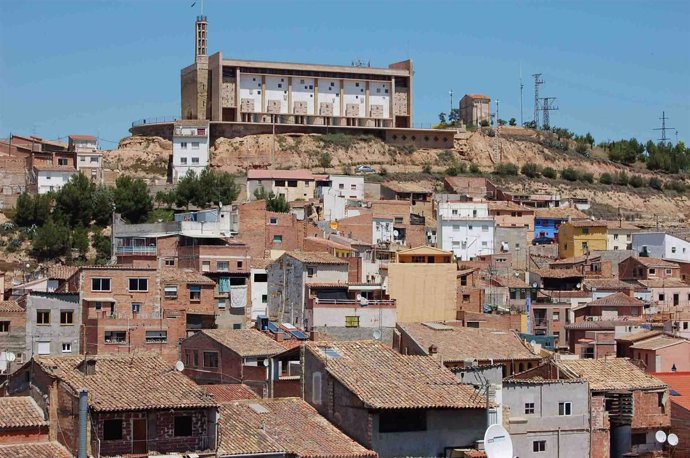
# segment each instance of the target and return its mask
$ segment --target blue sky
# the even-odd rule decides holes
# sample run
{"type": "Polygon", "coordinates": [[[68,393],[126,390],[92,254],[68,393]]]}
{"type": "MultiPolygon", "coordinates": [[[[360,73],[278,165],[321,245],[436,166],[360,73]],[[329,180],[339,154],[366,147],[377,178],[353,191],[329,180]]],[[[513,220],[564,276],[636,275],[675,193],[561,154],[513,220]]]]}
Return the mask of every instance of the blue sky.
{"type": "MultiPolygon", "coordinates": [[[[500,100],[500,117],[520,119],[519,71],[521,66],[524,83],[524,120],[533,119],[533,73],[543,73],[542,96],[556,96],[560,110],[551,114],[551,123],[580,133],[591,132],[597,141],[635,136],[644,140],[657,137],[662,109],[678,132],[678,139],[687,139],[690,127],[690,1],[465,1],[461,2],[385,0],[353,1],[256,1],[205,0],[205,12],[209,19],[209,54],[218,51],[232,58],[350,65],[357,57],[378,67],[411,57],[415,66],[415,125],[436,123],[438,112],[449,110],[449,89],[455,91],[454,104],[465,93],[481,92],[500,100]]],[[[11,132],[57,138],[73,133],[92,133],[114,142],[127,135],[130,123],[138,118],[179,114],[179,70],[193,62],[194,20],[201,2],[191,9],[192,0],[93,0],[71,1],[0,0],[0,137],[11,132]]],[[[114,145],[105,141],[101,144],[108,149],[114,145]]]]}

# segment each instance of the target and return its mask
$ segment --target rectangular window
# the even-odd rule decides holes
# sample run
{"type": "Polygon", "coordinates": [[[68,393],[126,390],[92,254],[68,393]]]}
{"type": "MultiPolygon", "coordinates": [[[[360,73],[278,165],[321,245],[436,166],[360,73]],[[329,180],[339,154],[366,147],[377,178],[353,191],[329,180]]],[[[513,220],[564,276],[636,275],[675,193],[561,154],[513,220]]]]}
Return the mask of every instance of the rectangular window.
{"type": "Polygon", "coordinates": [[[533,403],[525,403],[524,408],[524,413],[527,415],[536,413],[535,412],[535,404],[533,403]]]}
{"type": "Polygon", "coordinates": [[[37,342],[37,353],[40,355],[46,355],[50,354],[50,342],[37,342]]]}
{"type": "Polygon", "coordinates": [[[62,353],[71,353],[72,351],[72,344],[70,343],[62,343],[62,353]]]}
{"type": "Polygon", "coordinates": [[[665,294],[659,293],[658,296],[658,301],[665,301],[665,294]]]}
{"type": "Polygon", "coordinates": [[[10,321],[0,321],[0,333],[8,333],[10,328],[10,321]]]}
{"type": "Polygon", "coordinates": [[[60,324],[63,325],[72,325],[73,323],[73,318],[74,312],[70,310],[62,310],[60,313],[60,324]]]}
{"type": "Polygon", "coordinates": [[[164,260],[164,265],[167,266],[174,266],[175,264],[175,260],[171,258],[168,258],[164,260]]]}
{"type": "Polygon", "coordinates": [[[226,299],[218,299],[217,305],[219,309],[225,309],[226,305],[226,299]]]}
{"type": "Polygon", "coordinates": [[[143,292],[148,291],[148,278],[129,278],[129,291],[135,291],[143,292]]]}
{"type": "Polygon", "coordinates": [[[466,294],[463,294],[462,297],[462,302],[465,303],[469,303],[470,301],[470,295],[466,294]]]}
{"type": "Polygon", "coordinates": [[[103,440],[106,441],[118,440],[122,440],[123,436],[123,419],[111,419],[109,420],[104,420],[103,425],[103,440]]]}
{"type": "Polygon", "coordinates": [[[202,261],[202,271],[205,272],[209,272],[210,270],[210,265],[211,267],[210,261],[202,261]]]}
{"type": "Polygon", "coordinates": [[[111,278],[92,278],[91,289],[93,291],[111,291],[111,278]]]}
{"type": "Polygon", "coordinates": [[[357,316],[346,316],[345,319],[345,326],[348,327],[359,327],[360,323],[359,318],[361,317],[357,316]]]}
{"type": "Polygon", "coordinates": [[[49,325],[50,323],[50,311],[48,310],[37,310],[37,316],[36,320],[37,324],[42,325],[49,325]]]}
{"type": "Polygon", "coordinates": [[[267,274],[264,274],[256,273],[253,278],[255,283],[263,283],[267,282],[267,274]]]}
{"type": "Polygon", "coordinates": [[[261,300],[263,304],[266,304],[267,302],[267,296],[265,293],[263,296],[262,294],[261,300]]]}
{"type": "Polygon", "coordinates": [[[402,224],[403,222],[403,217],[395,217],[394,219],[394,223],[397,224],[402,224]]]}
{"type": "Polygon", "coordinates": [[[204,367],[213,368],[217,368],[218,366],[218,353],[216,352],[208,352],[204,351],[203,354],[203,365],[204,367]]]}
{"type": "Polygon", "coordinates": [[[482,232],[488,232],[489,230],[489,229],[488,225],[482,225],[482,232]]]}
{"type": "Polygon", "coordinates": [[[192,301],[197,302],[201,300],[201,286],[197,285],[189,285],[189,295],[190,301],[192,301]]]}
{"type": "Polygon", "coordinates": [[[310,279],[311,278],[314,276],[316,269],[315,267],[307,267],[307,275],[310,279]]]}
{"type": "Polygon", "coordinates": [[[277,218],[273,217],[269,219],[269,224],[272,225],[277,225],[277,218]]]}
{"type": "Polygon", "coordinates": [[[420,409],[397,409],[393,410],[383,411],[379,413],[379,432],[382,433],[408,432],[415,431],[427,431],[426,410],[420,409]]]}
{"type": "Polygon", "coordinates": [[[553,312],[552,316],[552,320],[555,321],[560,321],[560,312],[553,312]]]}
{"type": "Polygon", "coordinates": [[[164,287],[164,295],[165,299],[176,299],[177,297],[177,286],[171,285],[169,285],[164,287]]]}
{"type": "Polygon", "coordinates": [[[132,305],[132,313],[140,313],[141,309],[141,303],[133,302],[132,305]]]}
{"type": "Polygon", "coordinates": [[[180,163],[183,165],[187,165],[187,161],[188,162],[186,157],[181,157],[180,159],[180,163]]]}
{"type": "Polygon", "coordinates": [[[582,233],[585,234],[589,234],[589,232],[590,232],[588,227],[584,227],[583,229],[582,227],[582,233]]]}
{"type": "Polygon", "coordinates": [[[562,416],[568,416],[572,415],[572,403],[570,402],[563,402],[559,403],[559,415],[562,416]]]}
{"type": "Polygon", "coordinates": [[[181,149],[187,149],[187,142],[181,142],[180,145],[181,149]]]}
{"type": "Polygon", "coordinates": [[[229,269],[229,262],[227,261],[218,261],[217,264],[217,271],[222,272],[227,272],[229,269]]]}
{"type": "Polygon", "coordinates": [[[287,186],[290,187],[297,187],[298,181],[296,180],[288,180],[287,182],[287,186]]]}
{"type": "Polygon", "coordinates": [[[455,232],[459,232],[460,230],[460,226],[458,225],[453,225],[452,227],[452,231],[455,232]]]}
{"type": "Polygon", "coordinates": [[[200,149],[199,148],[199,142],[192,142],[191,145],[191,149],[196,150],[200,149]]]}
{"type": "Polygon", "coordinates": [[[275,186],[278,187],[285,187],[285,180],[275,180],[274,183],[275,186]]]}
{"type": "Polygon", "coordinates": [[[460,279],[460,285],[463,286],[467,286],[467,276],[462,276],[460,279]]]}
{"type": "Polygon", "coordinates": [[[238,269],[242,269],[243,267],[243,261],[237,261],[237,267],[238,269]]]}
{"type": "Polygon", "coordinates": [[[233,329],[238,330],[236,329],[241,329],[241,324],[239,323],[234,323],[233,325],[233,329]]]}
{"type": "Polygon", "coordinates": [[[274,235],[273,239],[273,243],[282,243],[282,235],[274,235]]]}
{"type": "Polygon", "coordinates": [[[121,344],[126,343],[127,335],[127,331],[105,331],[105,336],[104,340],[106,344],[121,344]]]}
{"type": "Polygon", "coordinates": [[[190,158],[192,159],[192,164],[199,164],[200,160],[198,157],[194,157],[190,158]]]}
{"type": "Polygon", "coordinates": [[[545,440],[541,440],[539,441],[533,441],[533,452],[544,452],[546,449],[546,442],[545,440]]]}
{"type": "Polygon", "coordinates": [[[98,157],[96,156],[91,156],[90,158],[90,162],[93,163],[97,163],[98,161],[98,157]]]}
{"type": "Polygon", "coordinates": [[[146,331],[145,338],[146,343],[167,343],[167,330],[160,330],[158,331],[146,331]]]}
{"type": "Polygon", "coordinates": [[[67,166],[68,164],[68,159],[66,158],[58,158],[58,165],[61,166],[67,166]]]}

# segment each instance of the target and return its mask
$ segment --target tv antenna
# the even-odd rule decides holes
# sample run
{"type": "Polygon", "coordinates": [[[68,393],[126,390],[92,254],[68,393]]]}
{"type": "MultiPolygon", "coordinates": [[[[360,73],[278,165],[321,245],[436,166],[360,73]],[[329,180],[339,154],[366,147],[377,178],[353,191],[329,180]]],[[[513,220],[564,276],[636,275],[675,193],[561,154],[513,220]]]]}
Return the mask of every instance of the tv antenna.
{"type": "Polygon", "coordinates": [[[669,141],[669,140],[666,135],[666,131],[669,130],[675,130],[676,132],[676,139],[677,137],[677,131],[675,128],[666,126],[666,122],[669,118],[668,119],[665,115],[665,111],[662,111],[662,117],[658,118],[662,121],[662,124],[660,128],[656,128],[652,130],[661,131],[661,138],[657,139],[661,142],[665,142],[669,141]]]}

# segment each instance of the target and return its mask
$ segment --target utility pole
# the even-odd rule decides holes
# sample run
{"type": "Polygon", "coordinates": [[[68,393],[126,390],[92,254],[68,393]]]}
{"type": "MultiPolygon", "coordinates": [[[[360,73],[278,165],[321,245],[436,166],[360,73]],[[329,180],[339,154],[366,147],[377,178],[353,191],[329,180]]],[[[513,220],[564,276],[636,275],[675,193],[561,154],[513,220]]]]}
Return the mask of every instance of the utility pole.
{"type": "Polygon", "coordinates": [[[542,73],[538,73],[532,75],[534,79],[534,117],[535,129],[539,130],[540,126],[540,118],[539,114],[540,110],[540,106],[539,101],[540,103],[539,92],[539,86],[545,82],[541,79],[542,73]]]}
{"type": "Polygon", "coordinates": [[[542,107],[543,115],[543,128],[547,130],[550,126],[550,121],[549,112],[552,111],[558,110],[558,107],[554,105],[556,98],[554,97],[543,97],[543,109],[542,107]]]}
{"type": "Polygon", "coordinates": [[[452,111],[454,107],[453,104],[453,95],[454,93],[452,89],[449,91],[450,101],[450,107],[449,116],[451,116],[452,115],[452,111]]]}
{"type": "Polygon", "coordinates": [[[666,131],[669,130],[676,130],[676,138],[677,136],[677,131],[675,128],[666,126],[666,122],[669,118],[668,119],[665,115],[665,111],[662,111],[662,116],[663,117],[659,118],[662,122],[662,126],[659,128],[652,129],[657,131],[661,131],[661,136],[658,140],[665,143],[669,140],[666,135],[666,131]]]}
{"type": "Polygon", "coordinates": [[[520,126],[522,127],[524,123],[523,116],[523,90],[524,86],[522,76],[522,69],[520,64],[520,126]]]}

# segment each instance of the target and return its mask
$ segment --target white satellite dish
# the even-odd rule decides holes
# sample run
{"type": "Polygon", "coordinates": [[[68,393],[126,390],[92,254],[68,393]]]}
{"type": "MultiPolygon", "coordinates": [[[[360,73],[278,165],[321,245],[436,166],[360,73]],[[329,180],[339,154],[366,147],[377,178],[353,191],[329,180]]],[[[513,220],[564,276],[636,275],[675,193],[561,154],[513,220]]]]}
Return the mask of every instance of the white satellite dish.
{"type": "Polygon", "coordinates": [[[666,441],[667,437],[666,433],[664,431],[660,430],[655,433],[655,437],[656,441],[663,444],[666,441]]]}
{"type": "Polygon", "coordinates": [[[580,288],[581,286],[580,282],[579,284],[578,282],[576,285],[576,288],[580,288]]]}
{"type": "Polygon", "coordinates": [[[6,352],[5,357],[8,362],[12,362],[16,360],[16,357],[15,353],[11,352],[6,352]]]}
{"type": "Polygon", "coordinates": [[[673,433],[672,433],[668,435],[667,440],[669,444],[670,445],[675,447],[679,443],[679,439],[677,435],[673,433]]]}
{"type": "Polygon", "coordinates": [[[359,301],[361,301],[362,297],[362,295],[361,294],[357,294],[356,296],[356,300],[359,301]]]}
{"type": "Polygon", "coordinates": [[[393,233],[393,235],[397,237],[399,235],[399,231],[398,230],[394,230],[393,233]]]}
{"type": "Polygon", "coordinates": [[[537,344],[536,340],[531,340],[530,343],[531,346],[536,346],[537,344]]]}
{"type": "Polygon", "coordinates": [[[533,288],[537,288],[538,287],[538,283],[534,282],[533,281],[532,286],[533,288]]]}
{"type": "Polygon", "coordinates": [[[382,336],[382,334],[381,330],[377,329],[373,331],[373,336],[375,340],[381,340],[382,336]]]}
{"type": "Polygon", "coordinates": [[[183,371],[185,367],[183,362],[181,361],[177,361],[175,364],[175,370],[182,372],[183,371]]]}
{"type": "Polygon", "coordinates": [[[484,447],[488,458],[513,458],[513,444],[510,435],[504,427],[498,424],[492,424],[486,431],[484,437],[484,447]]]}
{"type": "Polygon", "coordinates": [[[269,365],[269,361],[268,359],[264,359],[263,361],[263,365],[264,367],[268,367],[269,365]]]}

